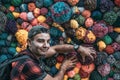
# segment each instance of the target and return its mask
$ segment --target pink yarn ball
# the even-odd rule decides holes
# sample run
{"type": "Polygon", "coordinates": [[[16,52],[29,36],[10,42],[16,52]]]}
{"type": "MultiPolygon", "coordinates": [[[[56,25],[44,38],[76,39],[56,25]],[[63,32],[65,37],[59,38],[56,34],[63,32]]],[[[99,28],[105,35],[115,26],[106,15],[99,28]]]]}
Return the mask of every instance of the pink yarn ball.
{"type": "Polygon", "coordinates": [[[48,13],[48,9],[44,7],[40,9],[40,13],[43,15],[46,15],[48,13]]]}
{"type": "Polygon", "coordinates": [[[27,17],[27,13],[25,12],[21,12],[20,14],[20,18],[26,21],[28,20],[27,17]]]}
{"type": "Polygon", "coordinates": [[[27,22],[23,22],[21,25],[21,28],[28,31],[32,28],[32,25],[31,24],[27,22]]]}
{"type": "Polygon", "coordinates": [[[35,18],[30,22],[32,26],[34,26],[38,24],[38,20],[35,18]]]}

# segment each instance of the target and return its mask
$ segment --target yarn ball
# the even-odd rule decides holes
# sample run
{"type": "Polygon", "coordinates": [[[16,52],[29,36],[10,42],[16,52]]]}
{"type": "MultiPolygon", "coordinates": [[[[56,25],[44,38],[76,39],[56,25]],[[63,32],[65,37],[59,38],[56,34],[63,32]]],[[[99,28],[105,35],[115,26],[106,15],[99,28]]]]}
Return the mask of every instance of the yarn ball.
{"type": "Polygon", "coordinates": [[[14,35],[17,31],[18,29],[16,25],[16,21],[14,20],[8,20],[6,24],[7,24],[5,27],[5,31],[9,33],[14,35]]]}
{"type": "Polygon", "coordinates": [[[45,22],[46,21],[46,17],[42,15],[41,15],[37,17],[38,22],[41,23],[45,22]]]}
{"type": "Polygon", "coordinates": [[[114,0],[115,6],[116,4],[119,8],[120,6],[120,0],[114,0]]]}
{"type": "Polygon", "coordinates": [[[80,80],[81,78],[79,74],[75,74],[74,78],[72,79],[76,80],[80,80]]]}
{"type": "Polygon", "coordinates": [[[107,28],[106,24],[102,23],[97,23],[93,25],[92,30],[96,37],[101,38],[105,36],[108,32],[108,26],[107,28]]]}
{"type": "Polygon", "coordinates": [[[19,18],[18,17],[16,21],[17,23],[17,24],[21,25],[24,21],[23,19],[19,18]]]}
{"type": "Polygon", "coordinates": [[[96,10],[92,12],[91,17],[96,21],[97,21],[101,20],[103,15],[99,10],[96,10]]]}
{"type": "Polygon", "coordinates": [[[103,20],[106,20],[104,21],[111,25],[115,23],[114,22],[117,20],[117,16],[118,17],[116,13],[112,11],[108,12],[106,12],[103,16],[103,20]]]}
{"type": "Polygon", "coordinates": [[[5,41],[6,40],[0,40],[0,47],[5,47],[6,46],[5,41]]]}
{"type": "Polygon", "coordinates": [[[43,6],[40,10],[40,14],[42,15],[46,15],[48,13],[48,9],[44,7],[43,6]]]}
{"type": "Polygon", "coordinates": [[[9,47],[8,49],[8,53],[12,55],[13,57],[16,53],[16,48],[12,47],[9,47]]]}
{"type": "Polygon", "coordinates": [[[0,57],[0,63],[1,63],[7,59],[8,59],[7,55],[5,54],[1,54],[0,57]]]}
{"type": "Polygon", "coordinates": [[[90,17],[86,19],[85,22],[85,27],[88,28],[92,26],[94,22],[92,18],[90,17]]]}
{"type": "Polygon", "coordinates": [[[62,36],[62,32],[58,29],[54,27],[51,27],[50,29],[50,33],[51,37],[56,38],[58,38],[62,36]]]}
{"type": "Polygon", "coordinates": [[[105,49],[105,51],[109,54],[113,54],[114,52],[114,50],[112,46],[111,45],[107,45],[105,49]]]}
{"type": "Polygon", "coordinates": [[[115,40],[117,43],[120,43],[120,35],[118,35],[115,40]]]}
{"type": "Polygon", "coordinates": [[[15,18],[19,18],[20,14],[21,13],[16,12],[12,12],[12,13],[14,17],[15,18]]]}
{"type": "Polygon", "coordinates": [[[20,29],[15,33],[15,36],[17,40],[20,45],[25,45],[27,42],[28,36],[28,32],[26,30],[20,29]]]}
{"type": "Polygon", "coordinates": [[[72,11],[68,4],[67,4],[64,2],[57,2],[51,6],[50,11],[51,9],[52,17],[53,21],[54,21],[61,24],[65,22],[69,21],[69,19],[70,19],[72,15],[72,11]]]}
{"type": "Polygon", "coordinates": [[[82,65],[81,68],[83,71],[88,73],[89,74],[95,69],[95,65],[96,64],[92,63],[88,65],[82,65]]]}
{"type": "Polygon", "coordinates": [[[71,19],[70,22],[70,27],[74,29],[77,29],[79,26],[78,22],[74,19],[71,19]]]}
{"type": "Polygon", "coordinates": [[[116,60],[120,60],[120,51],[115,51],[117,52],[114,52],[113,56],[114,56],[116,60]]]}
{"type": "Polygon", "coordinates": [[[72,6],[74,7],[71,7],[73,15],[74,14],[79,14],[80,12],[79,8],[77,6],[72,6]]]}
{"type": "Polygon", "coordinates": [[[113,42],[111,45],[115,51],[116,51],[120,50],[120,44],[116,43],[118,42],[113,42]]]}
{"type": "Polygon", "coordinates": [[[67,1],[71,6],[75,6],[79,1],[80,0],[67,0],[67,1]]]}
{"type": "Polygon", "coordinates": [[[67,71],[67,74],[69,78],[73,78],[75,75],[75,74],[74,70],[69,70],[71,71],[67,71]]]}
{"type": "Polygon", "coordinates": [[[44,6],[43,5],[44,0],[39,0],[35,1],[35,3],[36,7],[40,8],[44,6]]]}
{"type": "Polygon", "coordinates": [[[35,3],[31,2],[32,3],[28,3],[28,9],[31,13],[36,7],[35,3]]]}
{"type": "Polygon", "coordinates": [[[6,40],[8,36],[8,33],[4,32],[1,34],[0,35],[0,39],[6,40]]]}
{"type": "Polygon", "coordinates": [[[96,9],[97,5],[97,0],[84,0],[84,5],[85,9],[92,11],[96,9]]]}
{"type": "Polygon", "coordinates": [[[28,5],[26,4],[21,4],[20,7],[20,11],[23,12],[28,12],[28,5]]]}
{"type": "Polygon", "coordinates": [[[14,19],[14,15],[10,12],[6,14],[7,20],[9,20],[14,19]]]}
{"type": "Polygon", "coordinates": [[[30,23],[32,26],[36,26],[38,23],[38,21],[35,17],[34,19],[30,21],[30,23]]]}
{"type": "Polygon", "coordinates": [[[33,12],[28,12],[27,15],[27,19],[30,21],[34,19],[34,17],[33,12]]]}
{"type": "Polygon", "coordinates": [[[120,78],[120,72],[116,73],[113,75],[113,77],[115,80],[119,80],[120,78]]]}
{"type": "Polygon", "coordinates": [[[111,44],[113,40],[112,39],[109,35],[105,35],[103,38],[103,42],[104,41],[106,45],[111,44]]]}
{"type": "Polygon", "coordinates": [[[28,20],[27,17],[27,13],[25,12],[21,12],[20,14],[20,18],[26,21],[28,20]]]}
{"type": "Polygon", "coordinates": [[[95,70],[95,71],[92,72],[90,76],[90,80],[102,80],[102,76],[98,73],[99,72],[95,70]]]}
{"type": "Polygon", "coordinates": [[[31,24],[27,22],[24,22],[22,23],[20,28],[28,31],[32,28],[32,25],[31,24]]]}
{"type": "Polygon", "coordinates": [[[85,78],[89,76],[90,75],[86,72],[85,72],[81,69],[79,72],[79,74],[81,78],[85,78]]]}
{"type": "Polygon", "coordinates": [[[104,43],[101,39],[101,41],[97,42],[97,44],[99,51],[103,51],[106,47],[105,41],[104,43]]]}
{"type": "Polygon", "coordinates": [[[111,32],[107,34],[114,40],[118,37],[119,33],[115,32],[111,32]]]}
{"type": "Polygon", "coordinates": [[[83,38],[84,43],[94,43],[96,39],[96,37],[93,33],[92,31],[88,30],[87,32],[86,30],[86,35],[84,39],[83,38]]]}
{"type": "Polygon", "coordinates": [[[117,69],[120,69],[120,61],[119,60],[115,62],[114,65],[117,69]]]}
{"type": "Polygon", "coordinates": [[[53,4],[53,0],[43,0],[43,4],[45,7],[49,7],[53,4]]]}
{"type": "Polygon", "coordinates": [[[101,12],[105,12],[113,10],[114,6],[114,3],[110,0],[100,0],[100,6],[99,7],[101,12]]]}
{"type": "Polygon", "coordinates": [[[100,65],[97,67],[97,69],[101,76],[105,76],[109,74],[110,73],[110,69],[111,69],[109,64],[107,63],[100,65]]]}
{"type": "Polygon", "coordinates": [[[107,62],[112,65],[116,62],[116,60],[113,55],[109,55],[107,58],[107,62]]]}
{"type": "Polygon", "coordinates": [[[35,8],[33,12],[35,17],[38,17],[40,14],[40,8],[35,8]]]}
{"type": "Polygon", "coordinates": [[[98,65],[100,65],[106,63],[106,58],[107,60],[108,54],[105,52],[97,52],[97,56],[95,60],[95,64],[98,65]]]}
{"type": "Polygon", "coordinates": [[[14,6],[20,6],[22,4],[23,0],[11,0],[11,4],[14,6]]]}
{"type": "Polygon", "coordinates": [[[56,61],[62,63],[64,59],[64,55],[61,54],[56,57],[56,61]]]}
{"type": "Polygon", "coordinates": [[[2,47],[0,53],[4,54],[8,54],[8,47],[2,47]]]}
{"type": "Polygon", "coordinates": [[[85,38],[87,30],[85,28],[81,27],[80,27],[76,30],[75,34],[77,39],[79,40],[83,40],[85,38]]]}
{"type": "Polygon", "coordinates": [[[85,18],[81,15],[80,15],[76,18],[74,19],[80,24],[78,25],[83,25],[85,21],[85,18]]]}
{"type": "Polygon", "coordinates": [[[8,8],[7,8],[1,4],[0,5],[0,11],[6,13],[10,12],[9,11],[8,8]]]}

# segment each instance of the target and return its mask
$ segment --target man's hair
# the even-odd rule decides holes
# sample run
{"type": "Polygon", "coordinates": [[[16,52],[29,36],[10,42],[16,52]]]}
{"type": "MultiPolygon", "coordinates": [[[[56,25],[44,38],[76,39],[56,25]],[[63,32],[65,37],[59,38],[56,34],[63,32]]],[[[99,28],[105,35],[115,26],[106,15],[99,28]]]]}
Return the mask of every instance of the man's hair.
{"type": "Polygon", "coordinates": [[[33,26],[28,33],[28,37],[29,39],[33,39],[35,35],[42,33],[50,33],[48,32],[50,31],[42,26],[33,26]]]}

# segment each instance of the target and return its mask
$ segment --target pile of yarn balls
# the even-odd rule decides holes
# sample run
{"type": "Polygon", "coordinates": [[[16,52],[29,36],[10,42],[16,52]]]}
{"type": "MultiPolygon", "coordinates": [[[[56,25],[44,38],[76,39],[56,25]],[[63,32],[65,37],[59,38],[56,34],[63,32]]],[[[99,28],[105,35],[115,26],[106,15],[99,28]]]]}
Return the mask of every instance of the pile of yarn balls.
{"type": "MultiPolygon", "coordinates": [[[[43,26],[48,29],[50,30],[51,39],[50,41],[50,45],[52,46],[54,45],[67,43],[68,44],[76,44],[85,46],[89,46],[93,47],[96,51],[97,56],[94,61],[89,57],[85,57],[85,62],[81,59],[81,55],[78,55],[77,57],[79,61],[74,68],[71,69],[66,71],[65,75],[63,80],[120,80],[120,0],[0,0],[0,63],[1,63],[7,59],[11,58],[23,50],[26,49],[27,45],[27,38],[28,32],[32,27],[37,26],[43,26]]],[[[54,76],[58,72],[63,61],[65,57],[69,57],[75,55],[77,55],[75,51],[70,53],[62,55],[60,54],[55,55],[52,57],[44,60],[46,64],[45,69],[51,76],[54,76]]]]}

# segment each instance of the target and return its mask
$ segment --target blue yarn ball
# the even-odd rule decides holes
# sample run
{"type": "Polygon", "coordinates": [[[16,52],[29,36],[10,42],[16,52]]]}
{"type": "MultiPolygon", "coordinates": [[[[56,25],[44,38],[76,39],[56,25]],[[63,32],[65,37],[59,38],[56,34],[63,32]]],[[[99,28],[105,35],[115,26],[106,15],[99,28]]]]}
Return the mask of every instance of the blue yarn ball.
{"type": "Polygon", "coordinates": [[[114,53],[113,56],[114,56],[116,60],[120,60],[120,51],[118,51],[114,53]]]}
{"type": "Polygon", "coordinates": [[[8,53],[14,56],[16,53],[16,48],[12,47],[9,47],[8,49],[8,53]]]}
{"type": "Polygon", "coordinates": [[[3,54],[8,54],[8,47],[2,47],[0,53],[3,54]]]}
{"type": "Polygon", "coordinates": [[[28,5],[26,4],[21,4],[20,9],[21,12],[28,12],[28,5]]]}
{"type": "Polygon", "coordinates": [[[7,59],[8,59],[6,55],[5,54],[1,54],[3,55],[0,55],[0,63],[6,60],[7,59]]]}
{"type": "Polygon", "coordinates": [[[6,40],[0,40],[0,47],[2,47],[6,46],[5,41],[6,40]]]}
{"type": "Polygon", "coordinates": [[[72,15],[72,10],[69,6],[69,5],[64,2],[56,2],[55,4],[51,6],[50,11],[51,9],[52,17],[53,21],[58,23],[61,24],[66,22],[69,21],[72,15]]]}
{"type": "Polygon", "coordinates": [[[38,0],[34,3],[37,5],[35,6],[39,8],[43,7],[43,1],[45,0],[38,0]]]}
{"type": "Polygon", "coordinates": [[[45,7],[49,7],[53,4],[53,0],[43,0],[43,4],[45,7]]]}

